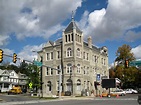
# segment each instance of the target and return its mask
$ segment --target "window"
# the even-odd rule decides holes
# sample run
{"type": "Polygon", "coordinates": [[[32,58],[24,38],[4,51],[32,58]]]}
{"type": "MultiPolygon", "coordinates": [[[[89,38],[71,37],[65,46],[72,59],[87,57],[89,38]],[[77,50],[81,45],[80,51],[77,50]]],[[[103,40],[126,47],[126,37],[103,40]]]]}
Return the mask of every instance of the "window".
{"type": "Polygon", "coordinates": [[[84,65],[84,74],[86,74],[86,70],[84,65]]]}
{"type": "Polygon", "coordinates": [[[65,40],[67,43],[67,35],[65,35],[65,40]]]}
{"type": "Polygon", "coordinates": [[[98,56],[95,55],[95,63],[98,63],[98,56]]]}
{"type": "Polygon", "coordinates": [[[49,75],[49,68],[47,66],[46,71],[46,75],[49,75]]]}
{"type": "Polygon", "coordinates": [[[72,73],[72,65],[71,64],[67,64],[67,71],[68,75],[70,73],[72,73]]]}
{"type": "Polygon", "coordinates": [[[8,78],[9,77],[3,77],[3,79],[5,82],[8,78]]]}
{"type": "Polygon", "coordinates": [[[72,37],[72,42],[73,40],[73,32],[71,35],[72,37]]]}
{"type": "Polygon", "coordinates": [[[59,91],[59,81],[57,81],[57,91],[59,91]]]}
{"type": "Polygon", "coordinates": [[[72,52],[71,48],[68,48],[67,51],[67,57],[71,57],[72,56],[72,52]]]}
{"type": "Polygon", "coordinates": [[[86,74],[89,74],[89,67],[87,67],[87,70],[86,74]]]}
{"type": "Polygon", "coordinates": [[[52,86],[50,85],[52,85],[51,82],[52,81],[48,81],[47,85],[50,92],[52,90],[52,86]]]}
{"type": "Polygon", "coordinates": [[[106,59],[104,59],[104,66],[106,63],[106,59]]]}
{"type": "Polygon", "coordinates": [[[59,51],[57,51],[57,57],[58,59],[61,58],[61,52],[59,51]]]}
{"type": "Polygon", "coordinates": [[[80,54],[80,50],[81,49],[77,48],[77,57],[81,57],[80,54]]]}
{"type": "Polygon", "coordinates": [[[47,53],[47,60],[50,60],[50,56],[49,55],[51,54],[47,53]]]}
{"type": "Polygon", "coordinates": [[[11,76],[14,76],[14,73],[11,73],[11,76]]]}
{"type": "Polygon", "coordinates": [[[77,64],[77,73],[81,73],[81,71],[80,64],[77,64]]]}
{"type": "Polygon", "coordinates": [[[51,52],[51,59],[53,59],[53,52],[51,52]]]}
{"type": "Polygon", "coordinates": [[[79,78],[77,81],[77,88],[76,86],[77,91],[80,91],[81,89],[81,82],[79,78]]]}
{"type": "MultiPolygon", "coordinates": [[[[59,65],[58,64],[57,69],[61,69],[61,65],[59,65]]],[[[56,70],[56,74],[59,74],[59,72],[60,71],[56,70]]]]}
{"type": "Polygon", "coordinates": [[[89,54],[87,52],[87,60],[90,59],[88,58],[89,54]]]}
{"type": "Polygon", "coordinates": [[[85,59],[85,52],[83,52],[83,59],[85,59]]]}
{"type": "Polygon", "coordinates": [[[53,75],[53,69],[51,67],[50,71],[51,70],[50,72],[52,73],[49,74],[53,75]]]}
{"type": "Polygon", "coordinates": [[[70,43],[70,33],[68,36],[68,40],[70,43]]]}

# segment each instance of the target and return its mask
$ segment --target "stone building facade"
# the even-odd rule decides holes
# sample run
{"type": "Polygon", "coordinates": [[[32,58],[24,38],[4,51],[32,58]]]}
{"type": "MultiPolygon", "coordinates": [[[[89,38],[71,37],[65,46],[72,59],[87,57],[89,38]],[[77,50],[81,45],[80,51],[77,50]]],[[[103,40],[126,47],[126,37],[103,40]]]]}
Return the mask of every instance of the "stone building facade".
{"type": "MultiPolygon", "coordinates": [[[[70,91],[73,95],[81,95],[82,92],[89,92],[93,91],[95,95],[96,94],[100,94],[101,91],[102,93],[101,83],[101,79],[104,78],[109,78],[108,63],[108,51],[107,47],[103,46],[105,47],[98,48],[92,44],[92,39],[90,35],[86,43],[83,39],[83,33],[78,27],[75,22],[73,18],[69,24],[66,29],[62,32],[62,38],[55,41],[56,42],[49,41],[45,44],[41,51],[37,52],[39,56],[42,56],[42,60],[43,64],[49,66],[53,68],[62,69],[62,75],[61,73],[62,78],[61,89],[62,87],[62,92],[70,91]]],[[[59,72],[50,68],[42,66],[42,80],[44,84],[42,86],[42,93],[43,97],[54,95],[58,95],[57,94],[59,90],[59,72]]]]}

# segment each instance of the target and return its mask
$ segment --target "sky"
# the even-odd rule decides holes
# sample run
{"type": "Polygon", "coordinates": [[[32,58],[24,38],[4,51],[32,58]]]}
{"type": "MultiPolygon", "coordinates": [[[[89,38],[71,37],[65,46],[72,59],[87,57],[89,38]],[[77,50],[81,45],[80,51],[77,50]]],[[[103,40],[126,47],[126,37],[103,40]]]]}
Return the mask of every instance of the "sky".
{"type": "MultiPolygon", "coordinates": [[[[91,35],[93,44],[98,47],[107,46],[108,50],[109,65],[113,64],[116,57],[116,52],[118,48],[125,44],[129,45],[132,49],[131,51],[133,52],[136,59],[141,59],[141,18],[141,0],[0,0],[0,47],[4,52],[4,54],[11,55],[15,52],[19,58],[28,60],[32,61],[35,58],[37,58],[37,53],[32,51],[38,51],[42,49],[42,48],[49,40],[54,41],[62,37],[62,32],[67,26],[70,23],[72,15],[72,10],[74,13],[74,19],[77,25],[83,32],[84,36],[84,40],[87,41],[87,37],[91,35]]],[[[4,57],[5,62],[10,59],[8,57],[4,57]]]]}

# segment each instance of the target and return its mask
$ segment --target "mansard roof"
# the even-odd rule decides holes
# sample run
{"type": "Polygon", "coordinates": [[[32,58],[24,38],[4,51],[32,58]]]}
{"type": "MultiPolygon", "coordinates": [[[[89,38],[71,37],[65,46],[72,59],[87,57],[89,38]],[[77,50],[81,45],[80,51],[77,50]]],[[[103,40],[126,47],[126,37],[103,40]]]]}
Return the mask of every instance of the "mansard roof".
{"type": "MultiPolygon", "coordinates": [[[[93,45],[92,44],[92,49],[99,51],[100,49],[97,47],[93,45]]],[[[84,41],[83,43],[85,47],[88,47],[88,42],[86,42],[84,41]]]]}

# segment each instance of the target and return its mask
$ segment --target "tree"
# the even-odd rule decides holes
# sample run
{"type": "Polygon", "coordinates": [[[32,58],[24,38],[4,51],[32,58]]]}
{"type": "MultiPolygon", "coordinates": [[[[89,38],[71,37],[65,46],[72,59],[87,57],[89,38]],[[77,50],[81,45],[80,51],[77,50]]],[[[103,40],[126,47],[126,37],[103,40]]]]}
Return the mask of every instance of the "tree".
{"type": "Polygon", "coordinates": [[[29,64],[27,70],[28,68],[28,77],[30,78],[28,82],[30,83],[31,81],[33,85],[33,90],[35,87],[36,91],[37,91],[37,90],[40,86],[40,81],[41,83],[40,79],[40,75],[39,77],[40,70],[39,67],[35,66],[37,65],[29,64]]]}
{"type": "Polygon", "coordinates": [[[123,64],[125,68],[126,67],[127,67],[129,62],[133,60],[135,60],[134,54],[131,52],[131,47],[128,45],[125,44],[120,47],[118,49],[116,53],[117,58],[116,58],[115,62],[116,61],[119,63],[123,64]]]}
{"type": "Polygon", "coordinates": [[[109,78],[115,78],[115,72],[114,68],[110,68],[109,71],[109,78]]]}
{"type": "Polygon", "coordinates": [[[38,67],[35,65],[29,63],[23,62],[22,62],[19,67],[21,73],[26,74],[28,76],[29,80],[27,82],[27,86],[31,81],[33,85],[32,87],[34,90],[35,88],[37,93],[37,89],[40,87],[40,79],[39,75],[40,71],[39,67],[38,67]]]}
{"type": "Polygon", "coordinates": [[[117,67],[116,65],[115,77],[121,79],[119,80],[123,81],[123,76],[125,75],[123,73],[124,69],[123,71],[123,66],[122,65],[118,65],[117,67]]]}

